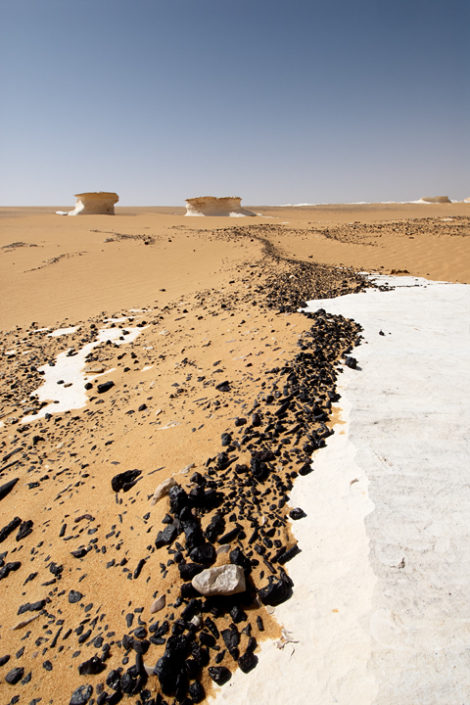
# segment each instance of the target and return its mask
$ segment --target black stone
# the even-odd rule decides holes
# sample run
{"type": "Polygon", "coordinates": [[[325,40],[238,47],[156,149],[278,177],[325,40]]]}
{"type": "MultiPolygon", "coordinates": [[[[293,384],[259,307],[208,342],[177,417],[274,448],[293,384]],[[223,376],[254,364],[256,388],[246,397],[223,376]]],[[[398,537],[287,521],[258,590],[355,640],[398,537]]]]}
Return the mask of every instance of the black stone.
{"type": "Polygon", "coordinates": [[[204,621],[205,621],[205,624],[209,629],[212,633],[216,639],[218,639],[220,634],[217,626],[213,620],[209,617],[206,617],[204,621]]]}
{"type": "Polygon", "coordinates": [[[0,486],[0,500],[1,500],[7,496],[11,491],[14,487],[18,481],[19,478],[15,478],[0,486]]]}
{"type": "Polygon", "coordinates": [[[110,380],[105,382],[104,382],[97,385],[97,392],[101,394],[107,391],[113,387],[114,386],[114,382],[110,380]]]}
{"type": "Polygon", "coordinates": [[[249,574],[252,568],[250,559],[248,559],[240,548],[238,546],[229,553],[230,558],[230,563],[241,566],[244,569],[245,573],[249,574]]]}
{"type": "Polygon", "coordinates": [[[45,605],[47,600],[43,599],[34,603],[25,603],[19,607],[19,608],[17,612],[18,615],[22,614],[28,611],[38,611],[42,609],[45,605]]]}
{"type": "Polygon", "coordinates": [[[231,673],[227,667],[221,666],[216,667],[209,667],[208,671],[210,676],[218,685],[222,685],[226,683],[231,677],[231,673]]]}
{"type": "MultiPolygon", "coordinates": [[[[298,471],[301,476],[305,476],[309,474],[313,471],[313,467],[311,462],[307,462],[302,464],[298,471]]],[[[312,451],[314,450],[312,447],[312,451]]]]}
{"type": "Polygon", "coordinates": [[[120,681],[121,675],[119,671],[113,668],[109,673],[106,679],[107,686],[116,691],[121,691],[120,681]]]}
{"type": "Polygon", "coordinates": [[[222,630],[221,634],[224,642],[227,648],[232,655],[234,653],[240,642],[240,636],[238,631],[233,623],[229,629],[222,630]]]}
{"type": "Polygon", "coordinates": [[[156,539],[155,544],[156,548],[160,548],[173,542],[178,534],[178,527],[174,524],[169,524],[164,530],[159,532],[156,539]]]}
{"type": "Polygon", "coordinates": [[[196,483],[195,484],[204,486],[206,482],[205,478],[198,472],[194,472],[190,479],[192,483],[196,483]]]}
{"type": "Polygon", "coordinates": [[[93,689],[91,685],[82,685],[73,692],[69,705],[86,705],[90,698],[93,692],[93,689]]]}
{"type": "Polygon", "coordinates": [[[235,527],[223,535],[218,538],[218,542],[222,544],[230,543],[232,540],[236,538],[241,531],[241,526],[235,526],[235,527]]]}
{"type": "Polygon", "coordinates": [[[278,581],[271,578],[269,584],[258,592],[260,598],[263,604],[275,606],[285,601],[291,597],[293,584],[291,579],[286,574],[282,574],[278,581]]]}
{"type": "Polygon", "coordinates": [[[87,553],[87,549],[83,547],[70,552],[72,553],[70,554],[77,558],[81,558],[84,557],[87,553]]]}
{"type": "Polygon", "coordinates": [[[246,621],[247,619],[247,615],[245,612],[239,605],[236,604],[231,607],[229,611],[233,621],[236,624],[242,621],[246,621]]]}
{"type": "Polygon", "coordinates": [[[75,603],[82,599],[83,595],[78,591],[74,590],[70,590],[68,597],[69,604],[70,603],[75,603]]]}
{"type": "Polygon", "coordinates": [[[215,388],[219,391],[225,392],[229,392],[230,390],[230,382],[226,380],[216,385],[215,388]]]}
{"type": "Polygon", "coordinates": [[[174,514],[179,515],[181,511],[189,505],[189,501],[188,496],[184,489],[178,485],[176,485],[171,488],[169,493],[170,505],[171,512],[174,514]]]}
{"type": "Polygon", "coordinates": [[[4,541],[19,525],[20,527],[21,521],[22,521],[20,517],[16,516],[6,525],[0,530],[0,543],[4,541]]]}
{"type": "Polygon", "coordinates": [[[144,559],[140,559],[134,571],[133,575],[133,579],[137,579],[139,576],[146,562],[146,560],[144,559]]]}
{"type": "Polygon", "coordinates": [[[296,543],[294,546],[289,549],[284,551],[278,556],[277,561],[282,565],[283,565],[290,560],[296,556],[296,555],[302,551],[296,543]]]}
{"type": "Polygon", "coordinates": [[[169,656],[165,655],[158,660],[153,673],[158,677],[162,690],[166,694],[172,694],[176,687],[177,678],[180,671],[180,663],[169,656]]]}
{"type": "Polygon", "coordinates": [[[190,581],[196,575],[206,568],[204,565],[193,563],[188,563],[184,564],[180,563],[178,566],[179,573],[181,578],[185,581],[190,581]]]}
{"type": "Polygon", "coordinates": [[[5,681],[10,685],[14,685],[23,677],[24,673],[24,667],[15,667],[7,673],[5,677],[5,681]]]}
{"type": "Polygon", "coordinates": [[[244,673],[248,673],[257,666],[258,660],[257,656],[251,651],[248,651],[238,659],[238,664],[241,669],[244,673]]]}
{"type": "Polygon", "coordinates": [[[13,562],[9,562],[7,563],[2,567],[0,569],[0,580],[4,578],[8,577],[9,573],[18,570],[21,566],[21,562],[17,561],[13,562]]]}
{"type": "Polygon", "coordinates": [[[197,681],[195,681],[189,685],[188,692],[191,699],[193,703],[198,703],[202,701],[205,697],[205,692],[203,686],[197,681]]]}
{"type": "Polygon", "coordinates": [[[211,648],[215,646],[216,641],[213,635],[208,633],[204,631],[203,631],[199,633],[199,638],[202,645],[211,648]]]}
{"type": "Polygon", "coordinates": [[[307,516],[303,509],[299,508],[295,508],[290,511],[289,516],[294,520],[298,520],[307,516]]]}
{"type": "Polygon", "coordinates": [[[118,474],[113,477],[111,481],[111,485],[114,492],[118,492],[122,489],[125,493],[130,489],[136,484],[138,477],[142,474],[140,470],[135,469],[133,470],[129,470],[118,474]]]}
{"type": "Polygon", "coordinates": [[[105,670],[106,666],[99,657],[93,655],[93,657],[79,665],[78,669],[80,675],[88,675],[97,674],[105,670]]]}
{"type": "Polygon", "coordinates": [[[192,549],[189,555],[192,561],[196,563],[201,563],[206,566],[207,565],[211,565],[216,559],[216,552],[213,546],[208,543],[204,543],[192,549]]]}
{"type": "Polygon", "coordinates": [[[214,542],[219,534],[220,535],[224,530],[225,528],[225,520],[221,514],[216,513],[212,518],[210,522],[205,531],[205,536],[210,542],[214,542]]]}
{"type": "Polygon", "coordinates": [[[18,541],[24,538],[30,534],[32,533],[33,527],[33,521],[31,520],[26,520],[28,521],[23,521],[20,526],[18,532],[16,536],[16,541],[18,541]]]}
{"type": "Polygon", "coordinates": [[[223,433],[221,436],[221,444],[223,447],[228,446],[229,446],[232,440],[230,433],[223,433]]]}

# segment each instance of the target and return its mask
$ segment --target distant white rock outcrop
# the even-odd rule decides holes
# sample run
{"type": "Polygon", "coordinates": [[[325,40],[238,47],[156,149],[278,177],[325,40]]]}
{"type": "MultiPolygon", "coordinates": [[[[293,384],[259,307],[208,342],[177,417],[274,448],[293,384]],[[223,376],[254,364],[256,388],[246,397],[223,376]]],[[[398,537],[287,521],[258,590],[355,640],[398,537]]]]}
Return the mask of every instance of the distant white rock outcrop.
{"type": "Polygon", "coordinates": [[[429,197],[422,197],[421,201],[428,203],[438,203],[436,204],[445,203],[451,203],[451,201],[448,196],[436,196],[432,197],[428,196],[429,197]]]}
{"type": "Polygon", "coordinates": [[[234,217],[247,216],[255,216],[257,213],[241,207],[241,197],[220,197],[205,196],[196,198],[186,199],[186,216],[230,216],[234,217]]]}
{"type": "Polygon", "coordinates": [[[68,212],[62,211],[55,212],[60,215],[66,215],[73,216],[78,215],[97,214],[114,215],[114,206],[119,200],[119,196],[113,192],[84,192],[86,193],[75,194],[77,201],[74,209],[68,212]]]}

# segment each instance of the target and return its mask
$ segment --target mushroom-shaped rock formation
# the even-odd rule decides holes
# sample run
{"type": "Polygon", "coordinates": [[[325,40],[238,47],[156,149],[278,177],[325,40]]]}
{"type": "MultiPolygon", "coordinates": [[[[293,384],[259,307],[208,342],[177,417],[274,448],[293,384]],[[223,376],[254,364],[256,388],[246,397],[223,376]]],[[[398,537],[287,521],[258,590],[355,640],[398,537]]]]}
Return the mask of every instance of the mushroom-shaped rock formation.
{"type": "Polygon", "coordinates": [[[68,212],[58,210],[56,214],[73,216],[78,215],[97,214],[114,215],[114,206],[119,200],[118,194],[112,192],[87,192],[85,193],[75,194],[77,201],[74,209],[68,212]]]}
{"type": "Polygon", "coordinates": [[[256,216],[254,212],[241,207],[241,197],[217,197],[205,196],[196,198],[186,199],[187,216],[230,216],[234,217],[241,216],[256,216]]]}
{"type": "Polygon", "coordinates": [[[429,203],[439,204],[446,203],[451,203],[451,201],[448,196],[436,196],[432,197],[428,196],[430,197],[423,197],[420,199],[424,202],[429,203]]]}

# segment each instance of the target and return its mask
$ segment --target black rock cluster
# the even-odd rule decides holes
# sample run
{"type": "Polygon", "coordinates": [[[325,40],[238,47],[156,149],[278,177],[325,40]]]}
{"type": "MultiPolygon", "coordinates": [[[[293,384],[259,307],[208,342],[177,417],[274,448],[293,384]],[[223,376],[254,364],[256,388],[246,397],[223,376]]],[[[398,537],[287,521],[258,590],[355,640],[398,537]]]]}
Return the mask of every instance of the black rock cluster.
{"type": "MultiPolygon", "coordinates": [[[[124,695],[139,695],[140,702],[150,705],[173,703],[199,703],[205,696],[203,682],[205,673],[217,684],[224,684],[232,675],[227,665],[249,673],[257,664],[255,632],[264,631],[263,621],[258,611],[251,609],[260,605],[278,605],[291,597],[294,586],[284,567],[301,549],[288,538],[289,516],[296,521],[306,516],[300,507],[289,510],[287,498],[296,477],[312,471],[312,452],[324,445],[332,430],[327,426],[332,404],[338,397],[335,386],[340,365],[359,338],[359,328],[355,323],[320,310],[307,316],[313,321],[310,330],[299,339],[299,352],[292,361],[281,368],[272,370],[272,389],[265,389],[245,419],[238,419],[221,437],[220,449],[206,461],[205,471],[193,473],[186,487],[176,485],[170,489],[168,511],[154,540],[162,565],[176,564],[181,582],[161,618],[147,624],[139,613],[139,627],[132,629],[133,616],[126,620],[128,631],[118,642],[125,652],[122,667],[110,669],[104,677],[106,685],[97,695],[97,705],[119,702],[124,695]],[[228,544],[230,562],[243,567],[247,587],[245,592],[231,596],[202,596],[192,587],[191,578],[215,562],[218,547],[228,544]],[[158,678],[160,694],[153,699],[147,683],[154,675],[158,678]],[[163,655],[152,658],[153,646],[163,647],[163,655]]],[[[79,666],[79,672],[84,675],[105,671],[108,654],[90,659],[79,666]]],[[[124,489],[139,478],[124,473],[113,478],[113,490],[124,489]]],[[[72,702],[89,702],[91,686],[83,686],[74,692],[72,702]]],[[[68,599],[81,599],[74,590],[68,599]]]]}

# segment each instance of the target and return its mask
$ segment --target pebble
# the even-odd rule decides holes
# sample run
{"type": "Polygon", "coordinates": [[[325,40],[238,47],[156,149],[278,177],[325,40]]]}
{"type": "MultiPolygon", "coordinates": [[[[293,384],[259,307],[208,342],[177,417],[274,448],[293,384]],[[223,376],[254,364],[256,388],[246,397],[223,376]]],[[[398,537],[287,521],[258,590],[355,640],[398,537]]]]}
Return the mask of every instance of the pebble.
{"type": "Polygon", "coordinates": [[[93,689],[91,685],[82,685],[74,691],[70,700],[69,705],[86,705],[90,699],[93,693],[93,689]]]}
{"type": "Polygon", "coordinates": [[[97,385],[97,392],[101,394],[107,391],[113,387],[114,386],[114,382],[110,380],[105,382],[104,382],[97,385]]]}
{"type": "Polygon", "coordinates": [[[69,592],[68,599],[69,603],[73,604],[77,602],[82,599],[83,595],[78,591],[74,590],[70,590],[69,592]]]}
{"type": "Polygon", "coordinates": [[[231,677],[231,673],[227,667],[221,666],[215,667],[209,667],[208,671],[210,676],[218,685],[222,685],[226,683],[231,677]]]}
{"type": "Polygon", "coordinates": [[[161,595],[161,596],[156,599],[155,599],[150,608],[150,613],[152,614],[156,613],[164,608],[166,604],[166,597],[165,595],[161,595]]]}
{"type": "Polygon", "coordinates": [[[23,677],[24,673],[24,667],[15,667],[7,673],[5,677],[5,681],[10,685],[14,685],[23,677]]]}
{"type": "Polygon", "coordinates": [[[111,479],[111,485],[114,492],[118,492],[122,490],[126,492],[133,487],[136,483],[139,477],[143,473],[139,470],[135,469],[123,472],[116,475],[111,479]]]}

